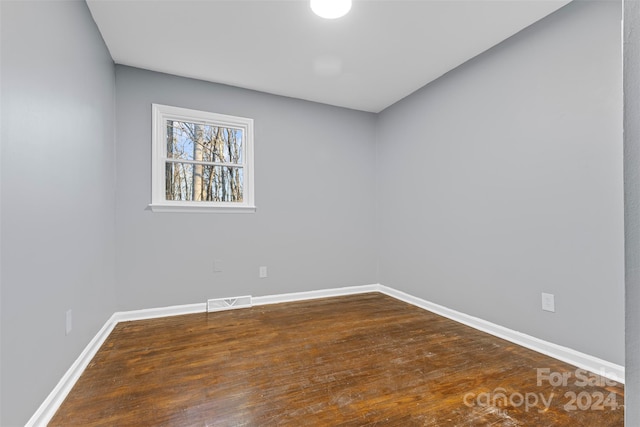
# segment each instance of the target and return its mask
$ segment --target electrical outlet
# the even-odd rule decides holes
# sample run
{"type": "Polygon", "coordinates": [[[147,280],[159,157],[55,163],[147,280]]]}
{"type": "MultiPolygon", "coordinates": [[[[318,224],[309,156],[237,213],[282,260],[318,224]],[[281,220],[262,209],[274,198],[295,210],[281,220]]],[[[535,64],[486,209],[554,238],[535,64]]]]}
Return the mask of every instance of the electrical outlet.
{"type": "Polygon", "coordinates": [[[551,312],[555,312],[555,307],[554,294],[542,293],[542,310],[551,312]]]}
{"type": "Polygon", "coordinates": [[[66,313],[66,322],[65,335],[69,335],[71,333],[72,327],[72,311],[70,308],[66,313]]]}
{"type": "Polygon", "coordinates": [[[265,266],[261,266],[259,269],[259,278],[267,278],[267,267],[265,266]]]}
{"type": "Polygon", "coordinates": [[[213,267],[214,273],[219,273],[223,271],[223,261],[220,259],[214,259],[214,269],[213,267]]]}

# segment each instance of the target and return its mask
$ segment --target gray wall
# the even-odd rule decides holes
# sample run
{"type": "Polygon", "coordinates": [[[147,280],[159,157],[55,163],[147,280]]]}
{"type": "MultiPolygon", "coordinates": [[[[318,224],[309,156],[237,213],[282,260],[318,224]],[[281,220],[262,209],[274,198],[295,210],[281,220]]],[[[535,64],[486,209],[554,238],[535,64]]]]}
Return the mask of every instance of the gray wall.
{"type": "Polygon", "coordinates": [[[1,278],[2,412],[0,426],[24,425],[84,348],[115,310],[114,264],[115,231],[114,70],[112,61],[84,2],[52,1],[1,1],[2,122],[1,219],[2,239],[1,278]],[[65,313],[69,308],[73,313],[73,331],[65,337],[65,313]]]}
{"type": "Polygon", "coordinates": [[[620,364],[624,364],[624,306],[621,53],[620,42],[621,5],[616,2],[575,2],[384,111],[379,117],[377,152],[379,171],[377,186],[380,282],[434,302],[489,321],[620,364]],[[541,291],[555,294],[556,313],[541,311],[541,291]]]}
{"type": "Polygon", "coordinates": [[[625,210],[626,308],[626,349],[625,424],[629,426],[640,426],[640,309],[640,238],[640,36],[640,1],[625,1],[624,6],[624,147],[625,210]]]}
{"type": "Polygon", "coordinates": [[[250,294],[254,296],[376,283],[376,259],[374,229],[374,115],[122,66],[116,66],[117,114],[117,287],[118,309],[124,310],[203,302],[210,298],[250,294]],[[256,214],[195,214],[153,213],[146,209],[150,199],[151,103],[158,103],[253,118],[255,129],[255,197],[257,209],[256,214]],[[223,260],[223,272],[213,273],[213,259],[223,260]],[[268,279],[258,279],[260,265],[268,266],[268,279]]]}

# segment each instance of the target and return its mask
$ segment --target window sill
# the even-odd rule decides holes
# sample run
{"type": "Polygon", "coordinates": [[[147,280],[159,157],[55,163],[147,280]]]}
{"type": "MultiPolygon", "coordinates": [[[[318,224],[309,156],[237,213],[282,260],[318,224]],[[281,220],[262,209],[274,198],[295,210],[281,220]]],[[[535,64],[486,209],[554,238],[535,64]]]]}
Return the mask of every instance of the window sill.
{"type": "Polygon", "coordinates": [[[195,205],[183,205],[153,204],[149,204],[148,208],[153,212],[188,213],[256,213],[256,206],[227,206],[195,205]]]}

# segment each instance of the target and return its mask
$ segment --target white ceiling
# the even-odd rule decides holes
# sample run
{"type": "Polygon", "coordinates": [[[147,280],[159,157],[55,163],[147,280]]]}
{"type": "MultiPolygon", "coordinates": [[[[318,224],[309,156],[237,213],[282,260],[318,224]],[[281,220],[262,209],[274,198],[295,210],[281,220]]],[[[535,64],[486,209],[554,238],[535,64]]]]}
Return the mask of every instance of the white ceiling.
{"type": "Polygon", "coordinates": [[[313,15],[306,0],[86,0],[112,57],[116,63],[365,111],[378,112],[475,56],[488,49],[566,4],[569,0],[356,0],[348,16],[334,20],[326,20],[313,15]]]}

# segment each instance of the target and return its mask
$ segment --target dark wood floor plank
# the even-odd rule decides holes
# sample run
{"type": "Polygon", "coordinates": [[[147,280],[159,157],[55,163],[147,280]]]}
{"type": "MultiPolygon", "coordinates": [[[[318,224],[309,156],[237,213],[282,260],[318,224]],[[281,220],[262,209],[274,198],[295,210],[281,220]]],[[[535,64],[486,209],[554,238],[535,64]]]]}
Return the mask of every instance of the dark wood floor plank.
{"type": "Polygon", "coordinates": [[[114,329],[52,419],[50,426],[381,426],[623,426],[623,386],[579,385],[574,367],[378,293],[357,295],[272,305],[214,313],[205,313],[120,323],[114,329]],[[566,386],[552,386],[547,380],[538,385],[536,368],[546,368],[554,375],[570,374],[566,386]],[[581,399],[575,410],[567,410],[573,393],[581,399]],[[618,405],[593,406],[601,396],[618,405]]]}

